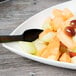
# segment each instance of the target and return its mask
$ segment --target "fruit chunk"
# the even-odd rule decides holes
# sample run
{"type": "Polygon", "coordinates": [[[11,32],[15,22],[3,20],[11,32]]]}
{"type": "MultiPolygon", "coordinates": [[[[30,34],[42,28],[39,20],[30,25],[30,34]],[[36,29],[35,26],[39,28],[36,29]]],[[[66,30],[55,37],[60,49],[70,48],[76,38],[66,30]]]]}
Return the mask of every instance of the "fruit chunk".
{"type": "Polygon", "coordinates": [[[51,24],[52,20],[50,17],[46,19],[42,26],[42,27],[44,30],[47,29],[53,30],[53,28],[51,24]]]}
{"type": "Polygon", "coordinates": [[[52,14],[53,12],[53,15],[58,17],[62,16],[62,10],[56,9],[57,8],[53,9],[52,14]]]}
{"type": "Polygon", "coordinates": [[[59,59],[60,53],[56,54],[58,55],[52,55],[48,56],[48,58],[46,59],[55,60],[57,61],[59,59]]]}
{"type": "Polygon", "coordinates": [[[49,42],[54,36],[55,38],[56,33],[55,35],[55,32],[51,32],[51,31],[47,29],[45,30],[39,35],[39,39],[45,42],[49,42]]]}
{"type": "Polygon", "coordinates": [[[64,62],[69,62],[70,64],[71,60],[71,59],[68,53],[66,52],[64,53],[63,53],[59,60],[59,61],[64,62]]]}
{"type": "Polygon", "coordinates": [[[73,17],[73,13],[69,10],[70,9],[64,8],[63,13],[67,20],[68,19],[70,18],[73,17]]]}
{"type": "Polygon", "coordinates": [[[62,29],[58,29],[57,34],[58,39],[67,47],[71,49],[72,49],[74,45],[71,37],[67,36],[62,29]]]}
{"type": "Polygon", "coordinates": [[[53,11],[53,15],[56,17],[60,17],[64,19],[62,20],[66,20],[72,17],[73,17],[73,15],[71,11],[69,9],[65,8],[62,10],[58,9],[54,9],[53,11]]]}
{"type": "Polygon", "coordinates": [[[71,50],[69,51],[76,52],[76,43],[73,38],[70,37],[65,34],[63,30],[59,29],[58,28],[57,35],[58,39],[69,49],[71,50]]]}
{"type": "Polygon", "coordinates": [[[66,20],[65,16],[63,15],[63,11],[59,9],[53,9],[53,12],[52,12],[55,17],[59,17],[63,19],[64,20],[66,20]]]}
{"type": "Polygon", "coordinates": [[[41,38],[39,39],[45,42],[49,42],[54,36],[55,38],[55,33],[54,32],[50,32],[48,33],[41,38]]]}
{"type": "Polygon", "coordinates": [[[27,42],[21,41],[20,40],[19,45],[21,48],[21,50],[27,53],[29,53],[35,55],[37,52],[37,50],[35,46],[32,42],[27,42]]]}
{"type": "Polygon", "coordinates": [[[33,42],[38,52],[39,51],[43,49],[47,46],[46,43],[39,39],[37,39],[34,41],[33,42]]]}
{"type": "Polygon", "coordinates": [[[41,55],[41,57],[47,58],[52,55],[59,56],[60,55],[59,46],[60,48],[60,43],[58,39],[56,38],[58,37],[54,37],[53,40],[52,38],[47,47],[41,55]]]}
{"type": "Polygon", "coordinates": [[[75,31],[73,27],[72,26],[68,26],[66,27],[65,27],[64,31],[67,36],[71,37],[75,36],[75,31]]]}
{"type": "Polygon", "coordinates": [[[71,20],[70,23],[70,25],[74,28],[76,28],[76,18],[75,20],[71,20]]]}
{"type": "Polygon", "coordinates": [[[57,59],[59,58],[54,55],[50,55],[50,57],[49,55],[47,59],[55,60],[59,60],[57,59]]]}
{"type": "Polygon", "coordinates": [[[40,55],[42,52],[47,46],[48,45],[39,39],[37,39],[34,41],[33,42],[37,50],[37,54],[35,55],[39,56],[40,56],[40,55]]]}
{"type": "Polygon", "coordinates": [[[75,42],[76,44],[76,35],[72,37],[73,42],[75,42]]]}
{"type": "Polygon", "coordinates": [[[71,63],[72,63],[76,64],[76,56],[75,56],[71,58],[71,63]]]}
{"type": "Polygon", "coordinates": [[[54,17],[52,20],[52,24],[54,31],[57,31],[57,29],[62,27],[64,22],[64,20],[60,17],[54,17]]]}
{"type": "Polygon", "coordinates": [[[44,31],[39,34],[39,38],[41,38],[48,33],[52,31],[49,29],[45,29],[44,31]]]}

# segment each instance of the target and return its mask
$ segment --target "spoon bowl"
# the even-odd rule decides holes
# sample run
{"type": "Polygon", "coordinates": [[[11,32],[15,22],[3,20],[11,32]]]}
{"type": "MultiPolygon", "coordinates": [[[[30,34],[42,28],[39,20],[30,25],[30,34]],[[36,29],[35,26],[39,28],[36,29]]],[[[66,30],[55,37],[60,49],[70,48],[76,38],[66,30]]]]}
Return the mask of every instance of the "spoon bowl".
{"type": "Polygon", "coordinates": [[[10,42],[17,41],[26,41],[31,42],[38,38],[39,34],[44,30],[38,29],[30,29],[25,31],[24,30],[23,34],[19,35],[1,35],[0,38],[0,43],[10,42]]]}

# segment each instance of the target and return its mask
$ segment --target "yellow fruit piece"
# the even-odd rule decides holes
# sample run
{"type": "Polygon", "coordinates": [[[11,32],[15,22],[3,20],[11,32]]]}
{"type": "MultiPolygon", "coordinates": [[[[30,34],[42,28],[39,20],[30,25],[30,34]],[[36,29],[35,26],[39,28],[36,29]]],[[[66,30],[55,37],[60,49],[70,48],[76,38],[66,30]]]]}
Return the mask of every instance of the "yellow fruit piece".
{"type": "Polygon", "coordinates": [[[46,59],[57,60],[58,59],[58,57],[57,59],[55,55],[52,55],[50,56],[46,59]]]}
{"type": "Polygon", "coordinates": [[[50,17],[46,19],[43,24],[42,27],[44,30],[47,29],[53,30],[53,28],[51,24],[52,20],[50,17]]]}
{"type": "Polygon", "coordinates": [[[43,49],[47,46],[45,42],[39,39],[37,39],[34,41],[33,42],[38,52],[39,51],[43,49]]]}
{"type": "Polygon", "coordinates": [[[74,16],[72,12],[67,8],[62,9],[64,10],[57,9],[53,9],[53,12],[52,12],[55,17],[60,17],[64,20],[66,20],[74,16]]]}
{"type": "Polygon", "coordinates": [[[41,55],[41,57],[47,58],[48,57],[51,55],[57,55],[61,52],[59,51],[60,43],[60,42],[57,37],[55,37],[52,39],[51,40],[48,45],[47,47],[41,55]]]}
{"type": "Polygon", "coordinates": [[[53,11],[52,12],[54,16],[58,18],[59,17],[63,19],[64,20],[66,20],[65,16],[63,15],[63,11],[59,9],[55,9],[57,8],[53,9],[53,11]]]}
{"type": "Polygon", "coordinates": [[[71,63],[72,63],[76,64],[76,56],[75,56],[71,58],[71,63]]]}
{"type": "Polygon", "coordinates": [[[39,39],[45,42],[50,42],[50,40],[56,36],[56,33],[54,32],[49,32],[46,34],[41,38],[39,39]]]}
{"type": "Polygon", "coordinates": [[[70,49],[72,49],[74,46],[72,38],[66,35],[62,29],[58,29],[57,32],[57,36],[59,40],[60,41],[67,47],[70,49]]]}
{"type": "Polygon", "coordinates": [[[43,50],[37,51],[37,54],[36,55],[41,57],[42,54],[46,48],[45,46],[45,48],[41,49],[43,50]]]}
{"type": "Polygon", "coordinates": [[[60,28],[63,26],[64,22],[64,20],[60,17],[54,17],[52,21],[52,24],[54,31],[58,31],[56,30],[60,28]]]}
{"type": "Polygon", "coordinates": [[[64,8],[63,13],[63,15],[67,18],[65,19],[69,19],[74,16],[72,12],[67,8],[64,8]]]}
{"type": "Polygon", "coordinates": [[[34,41],[33,42],[37,50],[37,54],[35,55],[40,56],[40,54],[47,46],[47,44],[39,39],[37,39],[34,41]]]}
{"type": "Polygon", "coordinates": [[[48,59],[52,60],[50,59],[55,60],[57,61],[59,59],[60,53],[59,53],[55,55],[52,55],[48,56],[47,60],[48,59]]]}
{"type": "Polygon", "coordinates": [[[71,62],[71,58],[67,52],[66,52],[64,53],[63,53],[59,60],[61,62],[69,62],[70,63],[71,62]]]}

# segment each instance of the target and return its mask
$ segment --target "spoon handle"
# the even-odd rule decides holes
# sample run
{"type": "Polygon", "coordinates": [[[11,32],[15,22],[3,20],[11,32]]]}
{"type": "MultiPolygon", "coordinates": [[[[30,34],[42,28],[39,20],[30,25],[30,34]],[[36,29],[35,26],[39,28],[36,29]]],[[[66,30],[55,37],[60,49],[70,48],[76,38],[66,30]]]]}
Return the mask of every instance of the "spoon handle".
{"type": "Polygon", "coordinates": [[[12,35],[14,36],[7,35],[4,35],[0,36],[0,43],[10,42],[15,41],[22,41],[23,40],[23,36],[21,35],[12,35]]]}

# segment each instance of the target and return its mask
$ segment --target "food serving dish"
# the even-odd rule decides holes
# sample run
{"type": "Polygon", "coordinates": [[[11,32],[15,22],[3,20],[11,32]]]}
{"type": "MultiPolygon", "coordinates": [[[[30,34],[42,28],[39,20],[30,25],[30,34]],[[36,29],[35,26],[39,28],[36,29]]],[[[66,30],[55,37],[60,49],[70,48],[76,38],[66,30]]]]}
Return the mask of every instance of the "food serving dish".
{"type": "MultiPolygon", "coordinates": [[[[76,1],[68,1],[63,3],[62,3],[48,8],[44,10],[33,16],[24,22],[15,29],[10,35],[17,35],[22,34],[25,30],[30,29],[39,28],[37,29],[42,29],[42,25],[46,18],[48,17],[52,17],[52,13],[51,15],[52,9],[56,8],[60,9],[69,8],[73,13],[74,15],[76,12],[76,8],[75,10],[76,4],[75,3],[76,1]]],[[[34,60],[35,61],[50,65],[51,65],[64,68],[72,69],[76,69],[76,64],[62,62],[51,60],[43,58],[36,56],[26,53],[23,51],[21,49],[18,43],[19,42],[8,42],[10,43],[5,43],[1,44],[4,45],[2,46],[13,52],[17,54],[22,56],[23,57],[34,60]]]]}

